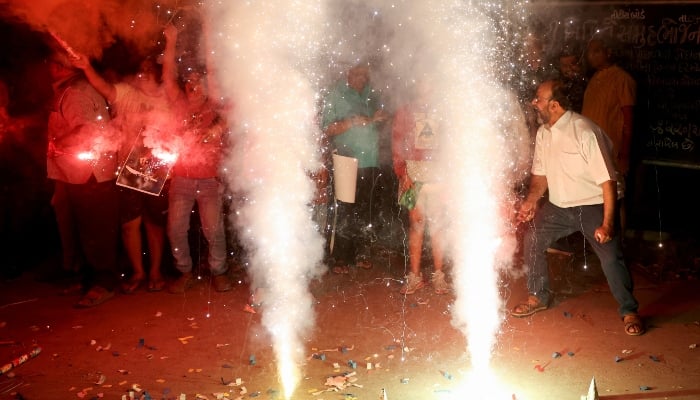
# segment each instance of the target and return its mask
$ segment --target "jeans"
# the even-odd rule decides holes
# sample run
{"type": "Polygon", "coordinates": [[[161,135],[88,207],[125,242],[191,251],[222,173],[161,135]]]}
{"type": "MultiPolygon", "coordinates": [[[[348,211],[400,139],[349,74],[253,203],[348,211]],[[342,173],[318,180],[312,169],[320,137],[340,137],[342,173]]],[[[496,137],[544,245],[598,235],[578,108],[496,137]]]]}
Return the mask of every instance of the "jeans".
{"type": "Polygon", "coordinates": [[[174,176],[171,180],[169,195],[168,220],[168,233],[176,268],[182,272],[191,272],[193,263],[190,251],[189,240],[190,219],[193,207],[196,201],[198,207],[203,234],[208,244],[208,264],[212,275],[219,275],[226,272],[226,243],[222,205],[223,185],[215,178],[199,179],[174,176]]]}
{"type": "Polygon", "coordinates": [[[599,227],[603,220],[603,204],[594,205],[560,208],[547,201],[537,213],[531,228],[525,233],[524,242],[524,263],[529,269],[527,286],[529,293],[537,297],[546,305],[550,299],[550,289],[549,274],[546,256],[546,249],[559,238],[567,236],[576,231],[580,231],[591,246],[599,259],[612,294],[619,305],[619,312],[621,316],[637,312],[638,303],[633,294],[633,283],[631,275],[625,264],[621,246],[620,236],[616,233],[612,240],[606,243],[600,243],[595,240],[594,235],[595,229],[599,227]]]}

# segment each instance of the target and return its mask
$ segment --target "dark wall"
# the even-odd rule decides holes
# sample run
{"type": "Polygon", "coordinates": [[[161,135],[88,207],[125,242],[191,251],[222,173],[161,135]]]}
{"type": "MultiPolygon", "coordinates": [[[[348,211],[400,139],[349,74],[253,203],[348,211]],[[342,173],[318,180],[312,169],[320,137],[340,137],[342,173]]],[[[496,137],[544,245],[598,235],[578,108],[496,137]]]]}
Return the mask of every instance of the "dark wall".
{"type": "Polygon", "coordinates": [[[700,180],[700,2],[629,2],[559,1],[555,2],[534,2],[532,20],[534,26],[538,26],[547,44],[546,52],[553,60],[566,42],[575,41],[584,47],[588,41],[595,36],[604,38],[614,46],[616,62],[632,74],[638,85],[638,99],[635,111],[635,125],[633,141],[633,167],[629,181],[630,227],[638,229],[677,231],[695,234],[700,215],[695,206],[700,200],[694,188],[700,180]]]}

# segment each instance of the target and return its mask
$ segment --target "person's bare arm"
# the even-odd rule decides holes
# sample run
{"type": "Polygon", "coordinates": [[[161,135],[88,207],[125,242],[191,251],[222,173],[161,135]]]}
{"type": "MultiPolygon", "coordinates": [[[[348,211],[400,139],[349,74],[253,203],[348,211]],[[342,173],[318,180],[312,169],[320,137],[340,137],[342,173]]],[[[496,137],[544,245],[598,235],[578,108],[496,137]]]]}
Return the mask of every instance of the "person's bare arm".
{"type": "Polygon", "coordinates": [[[202,29],[202,44],[205,50],[204,55],[207,74],[207,80],[206,78],[208,96],[213,99],[218,103],[222,100],[222,91],[220,87],[216,71],[216,63],[213,57],[214,52],[213,49],[213,43],[210,36],[211,33],[209,24],[207,19],[204,19],[202,29]]]}
{"type": "Polygon", "coordinates": [[[597,228],[594,234],[595,239],[600,243],[604,243],[610,241],[614,235],[614,227],[615,213],[617,198],[617,181],[609,180],[601,184],[603,191],[603,205],[604,209],[603,220],[600,227],[597,228]]]}
{"type": "Polygon", "coordinates": [[[178,33],[176,27],[169,23],[164,30],[166,41],[163,57],[162,70],[162,81],[167,95],[170,101],[175,101],[179,96],[181,92],[177,81],[176,52],[176,45],[178,33]]]}
{"type": "Polygon", "coordinates": [[[82,54],[76,54],[78,58],[71,58],[71,61],[75,67],[81,69],[92,86],[111,104],[116,100],[116,90],[115,85],[105,80],[93,67],[88,57],[82,54]]]}

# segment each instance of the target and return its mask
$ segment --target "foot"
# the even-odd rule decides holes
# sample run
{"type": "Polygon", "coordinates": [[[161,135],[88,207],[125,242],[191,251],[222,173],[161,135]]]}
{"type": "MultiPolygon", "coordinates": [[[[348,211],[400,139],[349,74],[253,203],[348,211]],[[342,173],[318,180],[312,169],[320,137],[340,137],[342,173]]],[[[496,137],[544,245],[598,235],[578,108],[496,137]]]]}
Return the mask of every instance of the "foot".
{"type": "Polygon", "coordinates": [[[128,294],[132,294],[140,287],[143,282],[144,278],[143,276],[134,275],[127,281],[123,283],[122,284],[121,288],[123,293],[128,294]]]}
{"type": "Polygon", "coordinates": [[[410,272],[407,277],[403,287],[401,288],[400,293],[408,295],[414,293],[425,286],[425,282],[423,281],[423,277],[421,273],[417,274],[410,272]]]}
{"type": "Polygon", "coordinates": [[[336,266],[332,268],[333,273],[341,275],[343,274],[347,274],[351,271],[349,271],[349,267],[346,265],[336,265],[336,266]]]}
{"type": "Polygon", "coordinates": [[[148,291],[151,292],[157,292],[162,291],[165,285],[165,283],[162,278],[152,278],[149,280],[148,287],[148,291]]]}
{"type": "Polygon", "coordinates": [[[441,294],[446,294],[450,292],[450,288],[445,279],[445,275],[443,271],[434,271],[431,277],[431,284],[436,294],[443,295],[441,294]]]}
{"type": "Polygon", "coordinates": [[[528,298],[527,302],[519,304],[511,311],[511,315],[515,317],[522,317],[529,316],[540,311],[546,310],[548,307],[548,305],[540,300],[539,298],[531,294],[528,298]]]}
{"type": "Polygon", "coordinates": [[[623,321],[624,325],[625,333],[631,336],[639,336],[645,333],[644,325],[639,315],[635,313],[633,314],[628,314],[623,317],[623,321]]]}
{"type": "Polygon", "coordinates": [[[367,270],[372,268],[372,264],[370,260],[366,259],[361,259],[356,261],[356,266],[359,268],[367,270]]]}
{"type": "Polygon", "coordinates": [[[214,287],[217,292],[226,292],[232,290],[232,285],[227,273],[222,273],[224,274],[217,275],[213,277],[213,283],[214,287]]]}
{"type": "Polygon", "coordinates": [[[61,290],[61,295],[67,296],[78,295],[82,295],[86,294],[84,285],[81,283],[75,283],[69,285],[61,290]]]}
{"type": "Polygon", "coordinates": [[[194,285],[195,282],[191,272],[183,272],[181,276],[176,280],[169,285],[168,290],[170,293],[177,294],[181,294],[194,285]]]}
{"type": "Polygon", "coordinates": [[[76,307],[81,308],[87,308],[96,306],[103,303],[108,300],[114,297],[114,292],[100,286],[93,286],[75,305],[76,307]]]}

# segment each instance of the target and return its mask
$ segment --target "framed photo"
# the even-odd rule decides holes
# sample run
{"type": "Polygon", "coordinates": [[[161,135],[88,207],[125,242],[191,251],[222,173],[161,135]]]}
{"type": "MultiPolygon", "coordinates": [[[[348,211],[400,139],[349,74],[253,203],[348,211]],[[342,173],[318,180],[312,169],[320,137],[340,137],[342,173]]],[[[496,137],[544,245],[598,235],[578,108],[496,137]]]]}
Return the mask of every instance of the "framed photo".
{"type": "Polygon", "coordinates": [[[117,185],[129,188],[155,196],[159,196],[169,176],[171,168],[175,161],[175,157],[171,154],[164,151],[148,147],[143,144],[143,132],[139,136],[132,147],[124,164],[120,169],[117,181],[117,185]]]}

